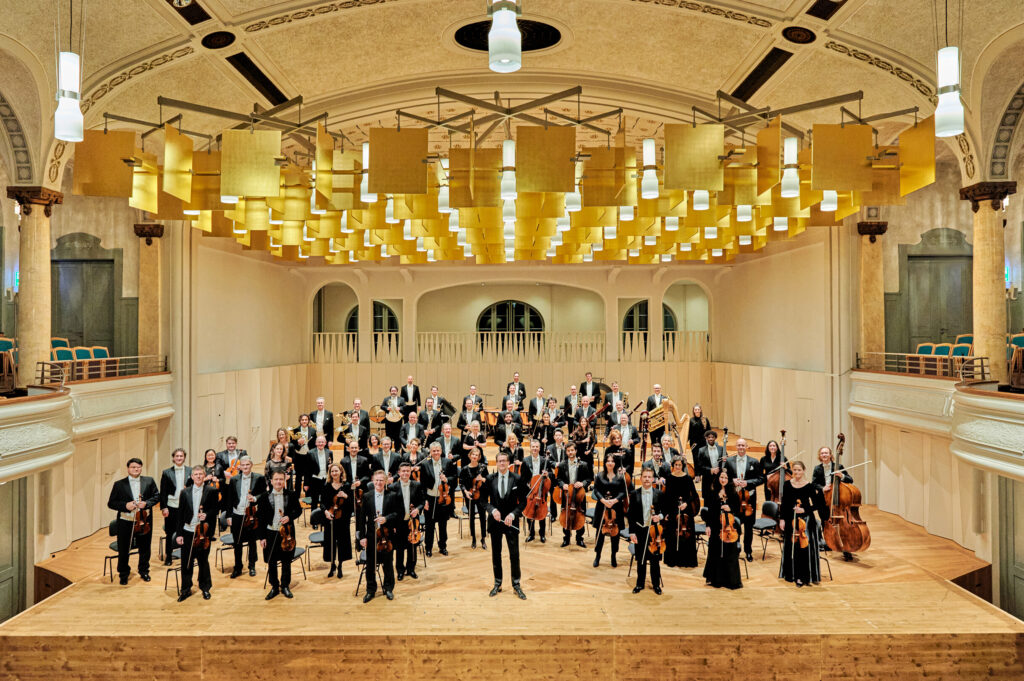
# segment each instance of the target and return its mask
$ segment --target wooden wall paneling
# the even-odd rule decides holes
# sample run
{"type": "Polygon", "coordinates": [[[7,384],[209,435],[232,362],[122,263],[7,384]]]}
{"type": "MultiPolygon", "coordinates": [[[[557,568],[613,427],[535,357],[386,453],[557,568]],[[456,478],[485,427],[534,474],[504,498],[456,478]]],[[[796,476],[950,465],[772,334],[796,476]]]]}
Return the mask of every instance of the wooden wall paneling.
{"type": "Polygon", "coordinates": [[[899,477],[900,465],[900,452],[898,448],[899,438],[899,429],[885,424],[879,426],[880,436],[878,440],[880,444],[875,456],[877,475],[878,497],[878,506],[880,510],[898,514],[899,508],[900,481],[899,477]]]}
{"type": "Polygon", "coordinates": [[[94,490],[98,489],[100,446],[100,440],[92,440],[76,444],[76,450],[72,460],[74,467],[72,488],[73,492],[71,513],[69,518],[70,536],[72,540],[90,534],[96,526],[96,517],[93,502],[95,498],[94,490]]]}
{"type": "Polygon", "coordinates": [[[926,524],[923,501],[926,483],[925,475],[926,469],[924,460],[926,455],[923,434],[901,430],[899,437],[899,446],[901,454],[900,487],[900,515],[909,521],[922,526],[926,524]]]}
{"type": "Polygon", "coordinates": [[[953,520],[950,502],[953,498],[953,457],[949,449],[949,442],[934,436],[925,436],[925,444],[928,452],[927,461],[925,494],[923,499],[924,511],[927,520],[925,526],[930,533],[951,539],[953,535],[953,520]]]}

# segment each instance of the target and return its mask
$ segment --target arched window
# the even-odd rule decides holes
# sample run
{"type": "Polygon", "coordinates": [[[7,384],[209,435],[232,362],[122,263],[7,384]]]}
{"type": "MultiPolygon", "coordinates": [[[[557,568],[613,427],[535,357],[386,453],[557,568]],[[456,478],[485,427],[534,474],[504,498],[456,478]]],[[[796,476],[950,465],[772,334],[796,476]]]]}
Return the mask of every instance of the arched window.
{"type": "Polygon", "coordinates": [[[533,307],[521,301],[506,300],[491,305],[484,310],[477,319],[477,333],[514,333],[535,332],[539,333],[544,331],[544,323],[541,314],[533,307]]]}
{"type": "MultiPolygon", "coordinates": [[[[373,333],[377,334],[382,333],[398,333],[399,329],[398,318],[392,309],[387,305],[379,301],[373,301],[373,333]]],[[[346,319],[345,328],[347,333],[357,334],[359,330],[359,306],[355,305],[349,313],[346,319]]]]}
{"type": "MultiPolygon", "coordinates": [[[[631,340],[635,343],[640,342],[646,349],[646,341],[649,330],[649,302],[645,300],[636,303],[628,309],[623,319],[622,334],[624,346],[631,340]]],[[[677,331],[677,323],[675,315],[667,305],[663,304],[663,334],[668,334],[677,331]]]]}

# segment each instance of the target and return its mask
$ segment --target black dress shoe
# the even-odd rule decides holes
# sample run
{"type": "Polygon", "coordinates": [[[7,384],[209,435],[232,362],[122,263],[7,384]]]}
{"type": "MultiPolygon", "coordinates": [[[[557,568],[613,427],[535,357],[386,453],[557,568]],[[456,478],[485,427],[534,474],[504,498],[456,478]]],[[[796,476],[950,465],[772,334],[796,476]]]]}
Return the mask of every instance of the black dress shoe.
{"type": "Polygon", "coordinates": [[[336,567],[332,564],[330,567],[328,577],[329,578],[333,577],[335,573],[336,569],[336,567]]]}
{"type": "Polygon", "coordinates": [[[569,542],[570,543],[568,539],[564,539],[561,544],[561,547],[565,547],[569,546],[569,542]]]}
{"type": "Polygon", "coordinates": [[[617,567],[617,563],[615,554],[612,554],[611,558],[610,563],[613,568],[617,567]]]}
{"type": "Polygon", "coordinates": [[[418,576],[415,571],[410,570],[407,574],[408,577],[412,579],[418,579],[418,576]]]}
{"type": "Polygon", "coordinates": [[[546,537],[542,535],[540,538],[540,542],[543,544],[544,543],[546,543],[546,537]]]}
{"type": "Polygon", "coordinates": [[[293,598],[293,595],[288,586],[282,586],[280,590],[283,595],[287,598],[289,599],[293,598]]]}
{"type": "Polygon", "coordinates": [[[255,576],[256,574],[256,572],[255,567],[250,567],[248,571],[249,575],[251,576],[255,576]]]}
{"type": "Polygon", "coordinates": [[[145,582],[149,582],[151,581],[151,577],[149,573],[145,573],[140,573],[140,578],[145,582]]]}
{"type": "Polygon", "coordinates": [[[845,551],[844,550],[843,555],[844,560],[849,562],[853,560],[853,554],[849,552],[845,551]]]}
{"type": "Polygon", "coordinates": [[[798,588],[804,586],[804,583],[800,580],[796,580],[795,583],[798,588]]]}
{"type": "Polygon", "coordinates": [[[653,590],[656,595],[661,595],[662,593],[662,588],[659,586],[655,586],[654,585],[653,590]]]}
{"type": "Polygon", "coordinates": [[[482,539],[481,540],[481,548],[485,550],[487,549],[486,541],[482,539]]]}
{"type": "Polygon", "coordinates": [[[232,571],[230,575],[230,579],[235,579],[241,575],[242,574],[241,570],[236,568],[232,571]]]}
{"type": "Polygon", "coordinates": [[[642,586],[635,586],[632,592],[635,594],[640,592],[645,588],[642,586]]]}
{"type": "Polygon", "coordinates": [[[600,558],[599,556],[594,559],[593,563],[593,567],[595,568],[599,567],[600,562],[600,558]]]}
{"type": "Polygon", "coordinates": [[[475,537],[472,541],[471,546],[472,549],[476,549],[477,545],[477,544],[475,537]]]}
{"type": "Polygon", "coordinates": [[[748,552],[745,557],[747,562],[752,562],[753,560],[753,558],[752,553],[748,552]]]}
{"type": "Polygon", "coordinates": [[[527,537],[524,543],[528,543],[534,541],[535,537],[532,535],[528,537],[527,537]]]}
{"type": "Polygon", "coordinates": [[[439,552],[440,554],[445,556],[449,555],[447,549],[443,548],[439,550],[439,552]]]}
{"type": "Polygon", "coordinates": [[[188,591],[183,591],[179,593],[178,602],[182,602],[191,596],[191,590],[186,590],[188,591]]]}
{"type": "Polygon", "coordinates": [[[426,555],[427,557],[431,557],[432,555],[432,551],[431,549],[427,549],[426,551],[426,555]]]}
{"type": "Polygon", "coordinates": [[[388,590],[384,591],[385,596],[389,601],[394,600],[394,596],[392,591],[388,590]]]}
{"type": "Polygon", "coordinates": [[[129,580],[129,578],[126,574],[125,576],[120,576],[119,579],[119,584],[122,585],[127,585],[129,580]]]}
{"type": "Polygon", "coordinates": [[[404,573],[398,573],[397,578],[398,581],[403,581],[404,577],[404,573]]]}
{"type": "Polygon", "coordinates": [[[489,596],[493,597],[497,595],[501,591],[501,587],[499,584],[495,584],[489,594],[489,596]]]}
{"type": "Polygon", "coordinates": [[[276,597],[280,592],[279,587],[272,587],[264,599],[268,601],[276,597]]]}
{"type": "Polygon", "coordinates": [[[586,548],[586,546],[585,542],[581,539],[577,539],[576,541],[576,545],[582,548],[586,548]]]}
{"type": "Polygon", "coordinates": [[[367,603],[371,601],[375,597],[375,593],[369,592],[367,592],[364,596],[363,603],[367,603]]]}
{"type": "Polygon", "coordinates": [[[202,590],[202,595],[204,600],[210,600],[211,596],[211,595],[210,591],[206,590],[202,590]]]}
{"type": "Polygon", "coordinates": [[[164,566],[171,566],[172,564],[172,560],[171,558],[167,558],[163,563],[164,566]]]}
{"type": "Polygon", "coordinates": [[[518,584],[514,584],[513,587],[517,596],[522,600],[526,600],[527,598],[525,594],[521,588],[518,584]]]}

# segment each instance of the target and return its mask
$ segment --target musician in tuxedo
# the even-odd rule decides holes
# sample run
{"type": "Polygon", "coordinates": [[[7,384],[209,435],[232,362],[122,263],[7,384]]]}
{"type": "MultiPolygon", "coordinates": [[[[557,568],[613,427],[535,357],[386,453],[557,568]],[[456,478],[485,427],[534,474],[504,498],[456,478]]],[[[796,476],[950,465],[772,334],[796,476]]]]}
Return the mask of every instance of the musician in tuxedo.
{"type": "Polygon", "coordinates": [[[566,425],[570,431],[576,427],[576,413],[582,403],[582,399],[578,392],[577,386],[571,385],[569,394],[564,398],[563,405],[563,413],[566,421],[566,425]]]}
{"type": "Polygon", "coordinates": [[[619,423],[617,414],[625,403],[625,396],[621,391],[618,382],[611,383],[611,389],[604,397],[604,402],[607,407],[607,414],[606,418],[609,429],[619,423]]]}
{"type": "Polygon", "coordinates": [[[484,406],[484,402],[483,397],[477,394],[477,385],[469,385],[469,393],[463,399],[463,405],[468,399],[477,410],[477,411],[482,410],[484,406]]]}
{"type": "Polygon", "coordinates": [[[328,447],[333,440],[335,431],[333,413],[325,408],[325,398],[321,396],[316,399],[316,408],[309,413],[310,419],[316,433],[322,433],[326,436],[328,447]]]}
{"type": "Polygon", "coordinates": [[[515,412],[505,411],[502,420],[495,429],[494,438],[496,444],[502,446],[507,442],[509,435],[515,435],[517,439],[522,439],[522,425],[515,416],[515,412]]]}
{"type": "Polygon", "coordinates": [[[181,551],[181,582],[178,601],[182,602],[191,596],[192,582],[194,564],[198,564],[198,585],[205,600],[210,600],[212,583],[209,561],[210,547],[202,548],[195,545],[194,537],[200,525],[205,525],[206,536],[212,536],[216,529],[219,493],[213,486],[204,484],[206,472],[203,466],[194,466],[191,470],[192,486],[183,488],[178,497],[178,514],[175,540],[181,551]]]}
{"type": "MultiPolygon", "coordinates": [[[[525,496],[529,496],[533,483],[533,477],[537,475],[550,477],[550,471],[548,461],[541,451],[541,442],[535,439],[530,442],[530,454],[524,458],[521,473],[522,484],[527,485],[525,496]]],[[[527,520],[529,535],[525,541],[530,542],[535,539],[536,530],[535,526],[537,522],[532,519],[527,520]]],[[[541,543],[546,543],[546,521],[539,521],[539,534],[541,543]]],[[[542,480],[537,483],[542,484],[542,480]]]]}
{"type": "Polygon", "coordinates": [[[303,490],[306,485],[307,472],[309,468],[308,452],[315,445],[316,431],[310,421],[308,414],[301,414],[299,418],[299,426],[295,428],[289,447],[289,455],[293,462],[295,478],[294,490],[303,490]]]}
{"type": "Polygon", "coordinates": [[[460,464],[465,466],[468,461],[468,453],[471,448],[475,446],[480,448],[481,453],[486,445],[486,437],[481,431],[481,424],[478,422],[471,422],[469,426],[469,430],[463,433],[461,441],[462,457],[460,464]]]}
{"type": "Polygon", "coordinates": [[[548,397],[545,412],[549,417],[552,425],[559,428],[565,425],[565,420],[563,412],[558,407],[558,402],[556,397],[548,397]]]}
{"type": "Polygon", "coordinates": [[[433,401],[434,409],[444,415],[446,419],[455,412],[454,406],[443,396],[439,395],[438,388],[436,385],[432,385],[430,389],[430,395],[428,399],[432,399],[433,401]]]}
{"type": "Polygon", "coordinates": [[[333,452],[328,447],[327,436],[323,434],[316,437],[314,449],[310,450],[307,456],[307,464],[305,474],[306,487],[304,487],[305,495],[311,499],[311,505],[315,505],[319,501],[323,487],[326,482],[328,469],[333,460],[333,452]]]}
{"type": "Polygon", "coordinates": [[[366,553],[365,573],[366,581],[366,591],[363,602],[367,603],[375,597],[377,589],[376,567],[379,563],[384,572],[382,588],[387,599],[392,601],[395,578],[393,550],[377,552],[377,529],[386,527],[392,535],[404,513],[403,502],[393,493],[388,492],[386,485],[386,476],[382,470],[374,471],[372,488],[366,493],[357,523],[357,527],[361,535],[360,546],[364,548],[366,553]]]}
{"type": "Polygon", "coordinates": [[[360,398],[355,398],[353,401],[353,406],[352,411],[356,411],[359,415],[359,421],[360,427],[369,430],[370,426],[370,422],[367,410],[362,408],[362,403],[360,398]]]}
{"type": "Polygon", "coordinates": [[[515,372],[513,375],[513,380],[506,385],[506,396],[514,396],[516,400],[516,409],[522,409],[522,404],[526,396],[526,388],[524,384],[520,382],[519,372],[515,372]]]}
{"type": "Polygon", "coordinates": [[[117,568],[121,585],[127,585],[130,573],[129,557],[133,542],[138,550],[138,572],[141,579],[146,582],[150,581],[149,566],[151,552],[153,519],[153,507],[159,502],[160,494],[153,477],[141,476],[143,465],[139,458],[130,458],[127,463],[127,476],[115,482],[111,489],[107,504],[109,509],[117,512],[116,529],[118,556],[117,568]],[[133,530],[138,513],[149,511],[149,531],[144,533],[133,530]]]}
{"type": "Polygon", "coordinates": [[[661,439],[661,447],[664,459],[671,467],[671,462],[674,458],[682,456],[682,452],[672,446],[674,444],[672,436],[669,433],[665,433],[661,439]]]}
{"type": "Polygon", "coordinates": [[[404,418],[406,401],[399,393],[397,386],[392,385],[389,389],[389,396],[383,400],[380,407],[386,414],[397,411],[403,418],[398,420],[391,420],[385,417],[384,423],[386,435],[396,442],[400,442],[400,436],[404,418]]]}
{"type": "Polygon", "coordinates": [[[455,460],[460,467],[464,465],[464,454],[461,441],[452,434],[452,426],[450,422],[441,425],[441,434],[437,441],[441,446],[442,454],[442,458],[446,460],[455,460]]]}
{"type": "Polygon", "coordinates": [[[411,480],[412,465],[407,461],[402,461],[398,471],[398,479],[387,488],[388,492],[400,500],[402,512],[401,519],[396,526],[393,541],[395,555],[395,565],[398,581],[402,581],[406,574],[413,579],[418,578],[415,570],[417,545],[411,544],[409,540],[410,531],[409,522],[414,519],[420,518],[425,501],[423,488],[420,482],[411,480]]]}
{"type": "Polygon", "coordinates": [[[600,386],[593,379],[592,373],[588,371],[585,375],[585,381],[580,384],[580,395],[584,397],[589,397],[591,404],[596,404],[600,394],[600,386]]]}
{"type": "Polygon", "coordinates": [[[640,439],[640,434],[638,430],[630,424],[628,414],[620,411],[617,424],[611,430],[619,432],[621,439],[621,448],[622,452],[621,467],[632,476],[636,459],[635,448],[640,439]]]}
{"type": "Polygon", "coordinates": [[[420,396],[420,390],[418,386],[414,384],[413,376],[407,376],[407,384],[402,387],[401,394],[405,402],[405,404],[402,409],[403,416],[407,418],[410,413],[417,413],[422,404],[420,396]]]}
{"type": "Polygon", "coordinates": [[[419,422],[419,417],[417,412],[413,411],[408,414],[408,422],[403,425],[400,432],[400,440],[402,449],[405,450],[412,439],[416,439],[421,443],[425,442],[426,438],[424,427],[419,422]]]}
{"type": "Polygon", "coordinates": [[[418,421],[424,429],[425,443],[428,445],[439,438],[441,434],[441,426],[448,419],[435,407],[434,397],[427,397],[424,410],[418,416],[418,421]]]}
{"type": "Polygon", "coordinates": [[[454,510],[454,491],[458,481],[458,471],[454,461],[441,459],[441,445],[436,442],[429,447],[429,459],[420,465],[420,479],[426,494],[424,513],[426,517],[426,556],[431,557],[436,534],[439,551],[442,555],[448,555],[447,546],[447,523],[454,510]],[[440,484],[445,481],[449,488],[448,503],[442,503],[440,499],[440,484]]]}
{"type": "Polygon", "coordinates": [[[544,397],[544,391],[543,387],[537,387],[536,396],[531,399],[527,407],[527,413],[531,424],[538,422],[546,406],[546,401],[544,397]]]}
{"type": "Polygon", "coordinates": [[[591,405],[591,398],[584,396],[581,399],[581,404],[574,416],[574,422],[577,427],[579,422],[581,419],[588,419],[596,413],[596,409],[591,405]]]}
{"type": "Polygon", "coordinates": [[[717,478],[721,468],[721,462],[726,456],[725,447],[716,444],[717,434],[715,430],[708,430],[705,434],[706,445],[700,448],[694,456],[695,477],[700,475],[702,488],[701,499],[707,499],[712,492],[712,485],[717,478]]]}
{"type": "Polygon", "coordinates": [[[365,427],[361,424],[359,412],[354,409],[349,415],[349,423],[340,429],[340,434],[339,441],[346,441],[353,439],[358,442],[360,449],[366,449],[370,433],[369,427],[365,427]]]}
{"type": "MultiPolygon", "coordinates": [[[[662,388],[660,384],[653,384],[653,393],[647,398],[646,405],[646,410],[649,412],[659,407],[662,403],[666,401],[667,397],[662,394],[662,388]]],[[[665,432],[665,426],[650,431],[651,443],[660,442],[665,432]]]]}
{"type": "Polygon", "coordinates": [[[488,514],[488,532],[491,538],[492,562],[494,585],[489,595],[496,596],[501,590],[503,575],[501,556],[503,539],[507,542],[509,555],[511,576],[513,587],[518,597],[525,600],[526,596],[520,585],[521,575],[519,558],[518,521],[525,507],[525,494],[518,477],[509,470],[509,461],[507,453],[498,452],[496,463],[498,470],[488,476],[484,489],[486,498],[485,507],[488,514]]]}
{"type": "Polygon", "coordinates": [[[190,479],[190,471],[184,464],[186,453],[184,449],[178,448],[172,452],[172,466],[162,471],[159,489],[159,502],[164,522],[165,542],[164,565],[169,567],[172,563],[172,554],[174,546],[174,533],[177,529],[178,519],[178,500],[180,492],[186,487],[186,481],[190,479]]]}
{"type": "Polygon", "coordinates": [[[635,546],[635,555],[637,567],[637,578],[633,593],[638,593],[644,589],[648,564],[650,566],[652,587],[656,595],[661,595],[660,555],[651,553],[648,548],[650,524],[662,522],[665,514],[663,493],[653,488],[654,472],[650,469],[644,469],[641,474],[641,487],[630,492],[630,501],[628,515],[630,526],[630,540],[635,546]]]}
{"type": "Polygon", "coordinates": [[[473,403],[468,397],[464,402],[464,408],[459,414],[456,423],[456,427],[464,434],[471,423],[475,422],[479,424],[481,420],[480,414],[473,409],[473,403]]]}
{"type": "MultiPolygon", "coordinates": [[[[370,464],[366,457],[360,455],[358,443],[354,439],[346,442],[347,452],[340,462],[346,474],[346,479],[350,481],[349,499],[347,499],[343,508],[343,522],[347,522],[358,510],[357,497],[363,494],[369,487],[372,473],[370,464]]],[[[359,535],[357,526],[357,533],[355,539],[356,544],[355,548],[357,557],[359,550],[359,535]]]]}
{"type": "Polygon", "coordinates": [[[739,519],[743,526],[743,543],[746,560],[750,563],[753,559],[752,550],[753,529],[758,510],[757,487],[766,481],[759,460],[747,454],[748,444],[745,439],[739,438],[736,443],[736,455],[729,457],[726,463],[729,473],[729,477],[732,481],[739,496],[745,490],[749,495],[748,505],[750,510],[745,513],[738,506],[734,516],[739,519]]]}
{"type": "Polygon", "coordinates": [[[403,457],[400,453],[393,451],[393,444],[390,438],[385,437],[381,441],[380,451],[370,457],[369,462],[370,471],[384,470],[388,480],[392,480],[397,474],[403,457]]]}
{"type": "Polygon", "coordinates": [[[652,457],[642,464],[642,470],[651,470],[654,474],[654,482],[659,485],[663,485],[665,480],[671,473],[671,469],[670,465],[665,459],[662,445],[655,443],[652,446],[652,457]]]}
{"type": "Polygon", "coordinates": [[[289,599],[293,597],[290,590],[291,566],[294,556],[294,551],[284,551],[281,544],[281,525],[291,524],[303,514],[297,493],[286,489],[284,472],[276,471],[271,475],[271,489],[257,499],[257,513],[263,536],[259,543],[264,552],[264,559],[268,566],[268,578],[271,588],[264,600],[271,600],[280,593],[289,599]]]}
{"type": "MultiPolygon", "coordinates": [[[[569,444],[566,450],[567,458],[566,464],[558,468],[556,480],[556,484],[562,489],[563,509],[567,508],[572,494],[575,490],[581,488],[586,492],[593,483],[593,473],[591,467],[577,456],[577,447],[573,444],[569,444]]],[[[582,548],[586,548],[584,541],[584,528],[575,531],[576,537],[576,544],[582,548]]],[[[569,545],[571,532],[570,528],[563,528],[563,540],[561,546],[565,547],[569,545]]],[[[585,512],[581,506],[580,513],[585,512]]]]}
{"type": "Polygon", "coordinates": [[[247,455],[246,450],[237,449],[237,437],[233,435],[229,435],[225,440],[225,449],[216,454],[216,458],[217,464],[220,470],[224,475],[226,481],[230,481],[231,475],[230,471],[233,465],[237,466],[237,463],[240,458],[247,455]]]}
{"type": "Polygon", "coordinates": [[[256,576],[255,567],[257,559],[256,543],[263,535],[258,526],[255,531],[243,529],[245,512],[250,505],[256,503],[257,499],[268,491],[265,477],[252,471],[253,465],[251,460],[247,455],[239,459],[239,474],[227,483],[223,498],[224,508],[227,512],[227,521],[233,540],[234,565],[230,578],[234,579],[242,574],[242,556],[244,547],[248,545],[248,570],[250,576],[256,576]]]}

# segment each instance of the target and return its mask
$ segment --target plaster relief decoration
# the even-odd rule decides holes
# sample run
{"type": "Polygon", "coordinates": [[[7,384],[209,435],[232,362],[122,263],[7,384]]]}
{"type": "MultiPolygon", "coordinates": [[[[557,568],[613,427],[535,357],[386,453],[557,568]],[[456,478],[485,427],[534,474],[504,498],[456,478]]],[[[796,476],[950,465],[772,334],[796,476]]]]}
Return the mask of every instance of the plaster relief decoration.
{"type": "Polygon", "coordinates": [[[71,440],[68,428],[61,427],[67,419],[63,418],[54,418],[49,421],[31,423],[20,425],[10,425],[0,429],[0,462],[5,462],[10,459],[68,442],[71,440]]]}
{"type": "Polygon", "coordinates": [[[244,30],[248,33],[252,33],[289,23],[344,10],[383,3],[388,0],[346,0],[337,2],[326,3],[313,8],[284,13],[246,25],[244,30]]]}
{"type": "Polygon", "coordinates": [[[0,93],[0,122],[12,150],[13,155],[15,182],[19,184],[33,182],[33,170],[29,146],[23,129],[13,109],[7,100],[0,93]]]}
{"type": "Polygon", "coordinates": [[[708,3],[693,2],[686,0],[631,0],[631,1],[670,7],[676,7],[687,10],[724,18],[765,28],[771,28],[772,22],[765,18],[736,11],[726,7],[721,7],[708,3]]]}
{"type": "Polygon", "coordinates": [[[137,64],[112,77],[104,83],[96,87],[86,96],[81,100],[81,110],[84,115],[95,103],[111,91],[129,80],[178,59],[185,57],[194,53],[194,49],[190,46],[186,46],[137,64]]]}
{"type": "Polygon", "coordinates": [[[952,393],[935,391],[907,389],[900,389],[895,386],[876,387],[859,384],[854,384],[851,396],[851,404],[857,403],[864,406],[879,407],[889,410],[894,409],[907,412],[912,412],[935,417],[947,417],[951,415],[952,405],[952,393]]]}
{"type": "Polygon", "coordinates": [[[966,134],[962,134],[955,137],[960,151],[965,173],[967,179],[973,179],[975,175],[975,160],[966,134]]]}
{"type": "Polygon", "coordinates": [[[999,178],[1004,179],[1008,177],[1008,165],[1011,143],[1017,126],[1024,112],[1024,83],[1011,98],[1011,99],[999,121],[994,140],[990,162],[990,175],[992,179],[999,178]]]}
{"type": "Polygon", "coordinates": [[[72,393],[73,404],[72,409],[75,421],[92,420],[139,412],[149,408],[171,406],[172,400],[168,383],[163,385],[147,385],[115,391],[107,390],[95,393],[83,393],[74,386],[72,393]]]}
{"type": "Polygon", "coordinates": [[[876,67],[896,77],[905,82],[930,100],[937,101],[933,88],[920,78],[882,58],[870,54],[862,50],[855,48],[831,40],[825,44],[826,48],[848,56],[876,67]]]}
{"type": "Polygon", "coordinates": [[[64,141],[57,140],[53,148],[53,152],[49,164],[47,174],[48,181],[52,185],[58,185],[62,166],[65,161],[62,160],[68,144],[64,141]]]}

